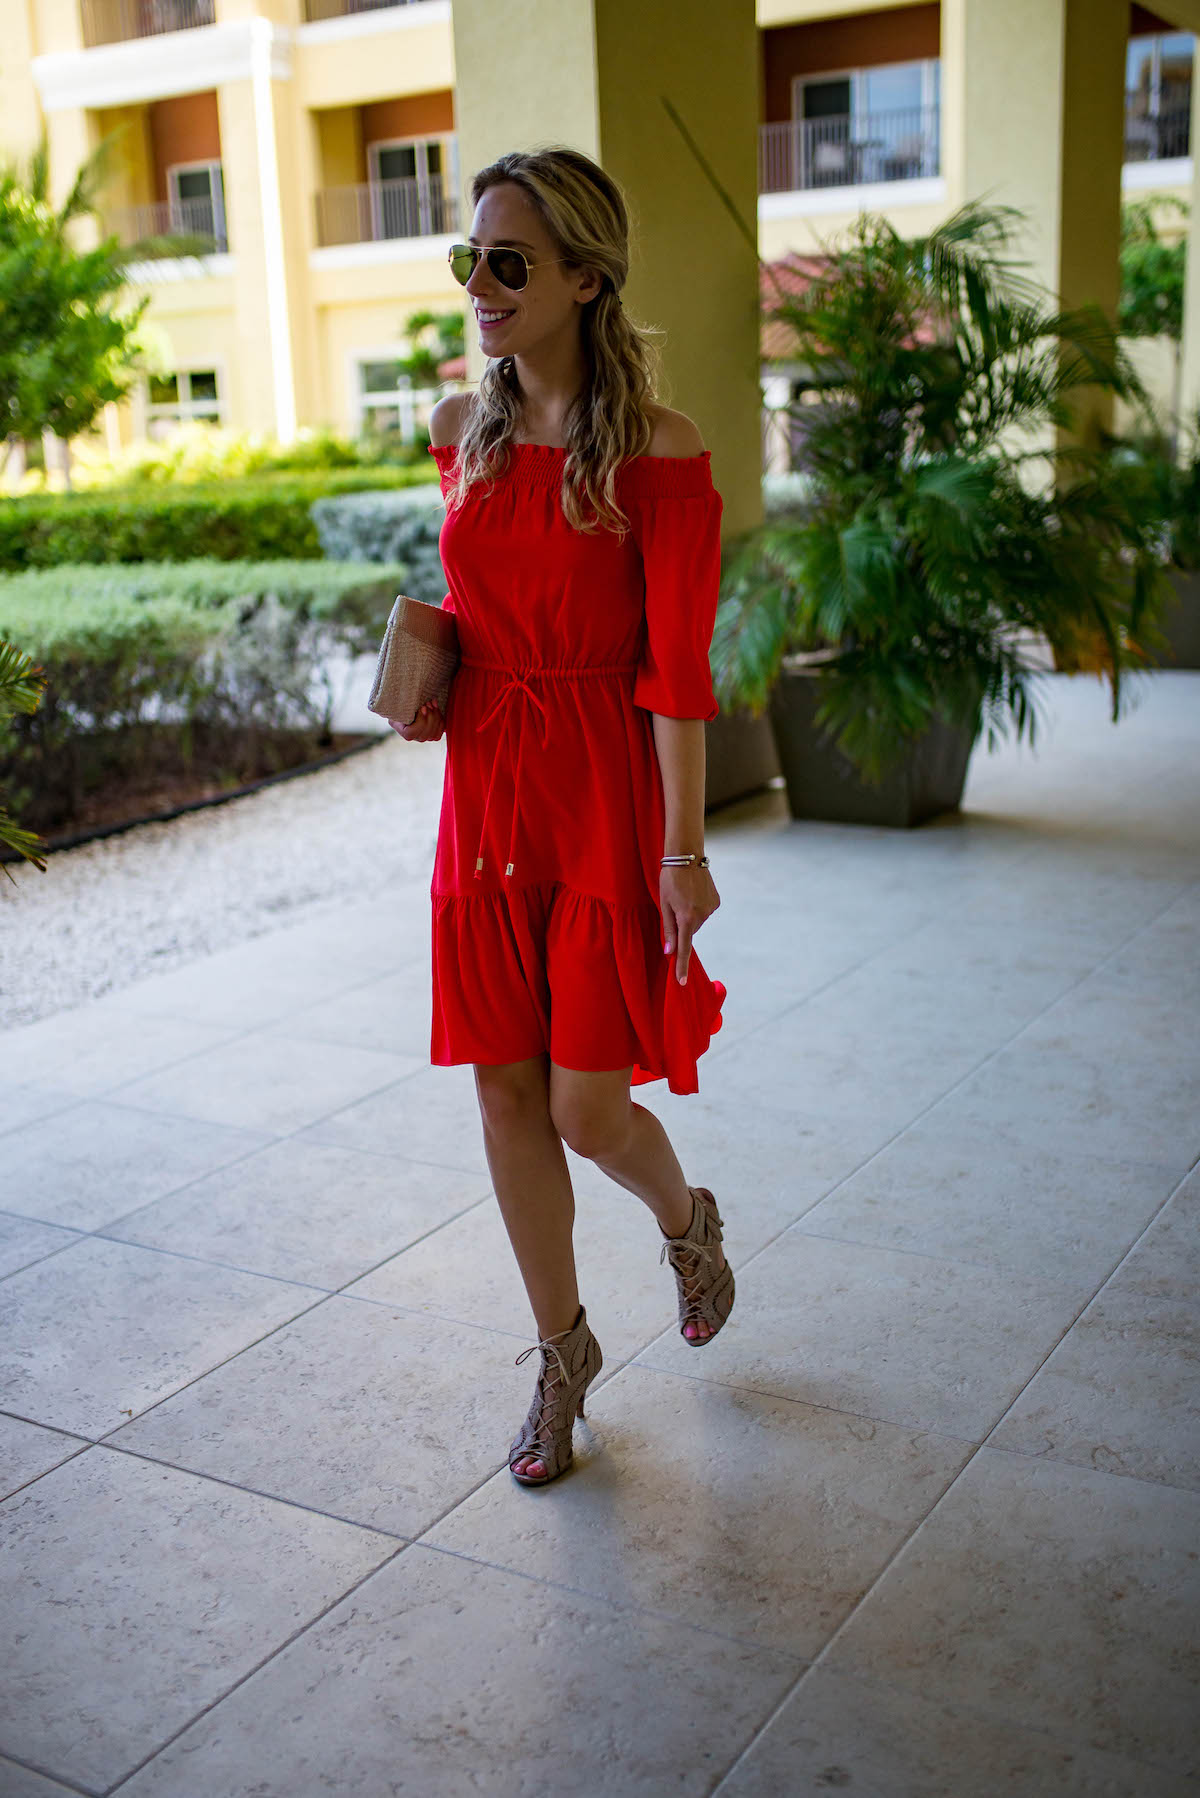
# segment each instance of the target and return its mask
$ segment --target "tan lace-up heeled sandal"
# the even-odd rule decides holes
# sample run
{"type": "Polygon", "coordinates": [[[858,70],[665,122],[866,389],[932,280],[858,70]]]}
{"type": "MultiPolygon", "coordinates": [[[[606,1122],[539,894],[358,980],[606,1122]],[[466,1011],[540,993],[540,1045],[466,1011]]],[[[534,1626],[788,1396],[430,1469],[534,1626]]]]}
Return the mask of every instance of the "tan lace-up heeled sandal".
{"type": "Polygon", "coordinates": [[[518,1365],[537,1349],[542,1353],[542,1364],[529,1414],[509,1451],[508,1462],[514,1479],[526,1486],[547,1484],[567,1470],[573,1459],[572,1435],[575,1418],[584,1416],[584,1394],[604,1363],[600,1346],[587,1323],[585,1308],[581,1305],[573,1328],[532,1344],[514,1359],[518,1365]],[[516,1470],[514,1461],[528,1457],[540,1461],[545,1471],[540,1477],[516,1470]]]}
{"type": "Polygon", "coordinates": [[[693,1217],[684,1236],[664,1240],[659,1263],[668,1257],[677,1279],[680,1334],[690,1346],[702,1347],[715,1336],[729,1316],[735,1296],[735,1279],[727,1260],[719,1270],[714,1269],[714,1247],[722,1242],[722,1220],[719,1216],[715,1199],[707,1188],[688,1188],[693,1197],[693,1217]],[[708,1324],[709,1336],[687,1336],[687,1324],[701,1322],[708,1324]]]}

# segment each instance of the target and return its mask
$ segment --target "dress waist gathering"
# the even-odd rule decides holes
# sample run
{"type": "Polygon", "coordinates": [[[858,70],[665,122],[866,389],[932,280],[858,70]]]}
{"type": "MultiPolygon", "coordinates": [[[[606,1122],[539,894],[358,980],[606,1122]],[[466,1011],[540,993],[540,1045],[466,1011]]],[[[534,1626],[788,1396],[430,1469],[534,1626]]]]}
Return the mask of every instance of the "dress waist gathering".
{"type": "Polygon", "coordinates": [[[482,879],[484,866],[483,852],[497,772],[505,755],[512,774],[513,793],[504,879],[510,878],[514,871],[521,774],[526,721],[533,707],[540,714],[539,739],[542,750],[548,747],[549,711],[530,682],[543,679],[578,680],[593,677],[635,677],[639,664],[635,662],[558,665],[531,665],[516,668],[510,663],[463,656],[459,667],[500,674],[506,678],[474,727],[480,733],[501,714],[501,735],[493,760],[483,810],[473,878],[482,879]],[[515,733],[515,750],[511,739],[515,733]]]}

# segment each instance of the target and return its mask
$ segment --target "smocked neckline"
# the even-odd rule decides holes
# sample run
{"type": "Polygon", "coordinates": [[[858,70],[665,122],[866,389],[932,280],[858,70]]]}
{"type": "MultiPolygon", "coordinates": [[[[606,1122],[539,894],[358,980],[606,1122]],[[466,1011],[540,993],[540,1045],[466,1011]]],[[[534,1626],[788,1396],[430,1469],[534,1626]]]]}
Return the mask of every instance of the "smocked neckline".
{"type": "MultiPolygon", "coordinates": [[[[683,497],[707,497],[713,493],[710,448],[696,455],[685,457],[640,456],[629,459],[618,468],[618,480],[626,492],[683,497]]],[[[519,452],[504,472],[520,481],[540,485],[555,486],[561,483],[564,459],[568,452],[565,447],[516,441],[510,446],[519,452]]],[[[444,477],[457,456],[458,445],[428,446],[444,477]]]]}
{"type": "MultiPolygon", "coordinates": [[[[652,456],[645,453],[629,460],[635,461],[646,461],[688,463],[698,463],[711,457],[712,450],[707,448],[696,455],[687,457],[652,456]]],[[[556,455],[566,455],[567,447],[532,443],[520,440],[510,440],[509,447],[522,450],[546,452],[556,455]]],[[[457,452],[458,444],[436,446],[430,445],[429,450],[432,455],[457,452]]]]}

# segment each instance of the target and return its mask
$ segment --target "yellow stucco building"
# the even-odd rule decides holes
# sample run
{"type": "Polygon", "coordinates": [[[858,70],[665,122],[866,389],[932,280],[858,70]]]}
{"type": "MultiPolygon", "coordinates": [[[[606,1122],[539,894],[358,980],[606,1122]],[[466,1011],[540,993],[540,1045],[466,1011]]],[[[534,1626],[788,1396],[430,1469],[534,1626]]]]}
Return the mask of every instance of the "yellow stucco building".
{"type": "MultiPolygon", "coordinates": [[[[469,308],[446,268],[447,246],[471,226],[464,192],[472,170],[504,148],[567,140],[601,158],[631,193],[640,236],[630,297],[636,314],[668,331],[669,400],[698,417],[745,509],[752,510],[751,475],[762,406],[785,396],[788,373],[762,365],[753,259],[699,171],[699,150],[754,226],[763,257],[808,250],[868,207],[907,231],[928,227],[965,199],[988,194],[1029,212],[1028,252],[1037,272],[1069,301],[1116,298],[1115,238],[1122,190],[1195,195],[1193,45],[1200,0],[1172,0],[1156,13],[1121,0],[756,0],[473,0],[1,0],[0,146],[23,156],[47,129],[56,196],[100,138],[124,126],[103,222],[130,243],[162,229],[198,231],[212,249],[200,259],[164,259],[139,266],[165,368],[107,423],[111,439],[132,440],[187,415],[290,438],[300,426],[325,424],[344,432],[402,422],[395,368],[411,313],[461,308],[468,314],[466,379],[483,366],[469,308]]],[[[1194,233],[1186,356],[1188,392],[1200,400],[1200,266],[1194,233]]]]}

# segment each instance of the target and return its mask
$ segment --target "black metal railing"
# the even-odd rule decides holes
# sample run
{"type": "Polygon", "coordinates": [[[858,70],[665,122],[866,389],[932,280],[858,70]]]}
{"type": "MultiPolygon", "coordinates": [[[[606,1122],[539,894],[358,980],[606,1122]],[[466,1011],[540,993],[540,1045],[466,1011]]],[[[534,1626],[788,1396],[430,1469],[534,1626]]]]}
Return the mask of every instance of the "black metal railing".
{"type": "Polygon", "coordinates": [[[1125,131],[1125,162],[1156,161],[1188,157],[1190,153],[1190,124],[1191,102],[1190,91],[1174,92],[1168,101],[1154,114],[1146,113],[1144,96],[1128,95],[1127,100],[1125,131]]]}
{"type": "Polygon", "coordinates": [[[321,190],[316,196],[316,241],[321,247],[444,234],[458,229],[458,208],[454,199],[437,180],[407,177],[321,190]]]}
{"type": "Polygon", "coordinates": [[[169,236],[189,239],[187,247],[146,248],[147,257],[188,254],[197,255],[227,251],[229,246],[226,220],[223,206],[212,198],[194,198],[105,211],[105,225],[126,247],[169,236]]]}
{"type": "Polygon", "coordinates": [[[318,22],[340,17],[361,14],[399,5],[421,4],[424,0],[305,0],[304,17],[306,22],[318,22]]]}
{"type": "Polygon", "coordinates": [[[759,127],[759,192],[767,193],[895,181],[939,174],[939,108],[930,106],[766,124],[759,127]]]}
{"type": "Polygon", "coordinates": [[[215,0],[80,0],[84,42],[88,48],[215,24],[215,0]]]}

